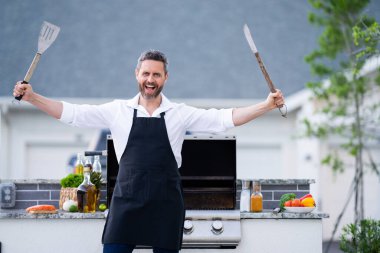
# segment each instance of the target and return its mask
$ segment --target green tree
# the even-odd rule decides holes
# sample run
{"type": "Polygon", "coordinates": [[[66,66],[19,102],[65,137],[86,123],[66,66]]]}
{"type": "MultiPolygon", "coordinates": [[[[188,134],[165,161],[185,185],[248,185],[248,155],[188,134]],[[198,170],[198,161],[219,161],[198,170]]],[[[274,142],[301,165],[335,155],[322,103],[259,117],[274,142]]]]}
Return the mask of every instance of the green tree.
{"type": "MultiPolygon", "coordinates": [[[[358,225],[358,221],[364,219],[363,173],[367,168],[373,171],[379,176],[379,171],[371,154],[368,144],[375,139],[379,139],[380,105],[374,94],[379,93],[380,79],[380,68],[376,79],[372,80],[361,73],[367,60],[379,55],[378,44],[380,36],[380,30],[379,25],[375,20],[364,13],[369,0],[308,0],[315,10],[309,14],[309,23],[324,28],[318,40],[319,48],[309,54],[305,59],[310,65],[312,73],[320,80],[328,80],[328,82],[320,81],[310,82],[306,85],[312,92],[319,103],[320,109],[316,112],[322,120],[315,122],[308,119],[304,120],[307,136],[313,136],[321,139],[333,136],[338,136],[342,143],[341,147],[353,157],[355,166],[355,175],[352,181],[351,189],[343,210],[339,216],[332,237],[335,234],[337,227],[352,196],[354,196],[355,219],[353,223],[358,225]],[[370,158],[368,163],[363,162],[365,156],[370,158]]],[[[323,164],[331,167],[336,172],[343,172],[345,167],[337,152],[332,152],[322,160],[323,164]]]]}

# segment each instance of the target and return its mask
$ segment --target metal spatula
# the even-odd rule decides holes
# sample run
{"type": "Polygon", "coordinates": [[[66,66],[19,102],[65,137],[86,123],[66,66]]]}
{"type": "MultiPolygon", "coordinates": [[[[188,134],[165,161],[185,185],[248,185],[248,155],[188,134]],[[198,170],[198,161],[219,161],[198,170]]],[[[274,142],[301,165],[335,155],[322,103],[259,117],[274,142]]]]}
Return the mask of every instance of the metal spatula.
{"type": "MultiPolygon", "coordinates": [[[[24,78],[22,83],[28,83],[30,80],[39,61],[41,56],[48,47],[54,42],[58,35],[60,31],[59,27],[48,22],[44,21],[41,28],[38,41],[38,50],[34,57],[34,58],[24,78]]],[[[16,100],[21,100],[23,95],[19,95],[21,96],[15,97],[16,100]]]]}

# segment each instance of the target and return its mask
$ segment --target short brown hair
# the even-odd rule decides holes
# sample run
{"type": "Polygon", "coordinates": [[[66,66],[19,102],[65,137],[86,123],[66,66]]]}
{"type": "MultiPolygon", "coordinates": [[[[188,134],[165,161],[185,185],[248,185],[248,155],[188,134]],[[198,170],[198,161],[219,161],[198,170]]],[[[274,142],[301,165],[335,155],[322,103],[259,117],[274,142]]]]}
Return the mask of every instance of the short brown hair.
{"type": "Polygon", "coordinates": [[[140,55],[140,56],[138,60],[136,68],[138,69],[141,67],[141,63],[146,60],[152,60],[159,61],[163,63],[164,63],[164,69],[165,73],[167,73],[167,69],[168,61],[164,53],[161,52],[157,50],[149,50],[144,52],[140,55]]]}

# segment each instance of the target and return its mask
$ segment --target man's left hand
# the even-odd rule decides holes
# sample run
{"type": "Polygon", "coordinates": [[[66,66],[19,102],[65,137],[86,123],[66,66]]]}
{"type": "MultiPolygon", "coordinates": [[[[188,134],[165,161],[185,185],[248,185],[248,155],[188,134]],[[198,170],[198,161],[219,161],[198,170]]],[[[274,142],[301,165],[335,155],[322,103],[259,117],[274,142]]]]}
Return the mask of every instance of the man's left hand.
{"type": "Polygon", "coordinates": [[[284,98],[282,92],[278,89],[277,88],[275,93],[269,93],[268,98],[267,96],[266,102],[268,106],[270,109],[281,108],[285,103],[284,98]]]}

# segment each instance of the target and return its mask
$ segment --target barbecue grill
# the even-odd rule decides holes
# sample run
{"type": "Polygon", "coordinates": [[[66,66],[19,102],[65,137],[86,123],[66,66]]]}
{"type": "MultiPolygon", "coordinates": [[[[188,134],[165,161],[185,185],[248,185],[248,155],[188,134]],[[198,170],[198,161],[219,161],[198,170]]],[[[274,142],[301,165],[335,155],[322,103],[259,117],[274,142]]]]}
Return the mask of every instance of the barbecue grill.
{"type": "MultiPolygon", "coordinates": [[[[186,135],[182,149],[182,164],[180,168],[180,172],[184,195],[184,200],[186,211],[186,216],[184,224],[183,248],[236,248],[241,238],[240,210],[236,210],[236,140],[235,136],[222,135],[186,135]]],[[[109,207],[111,201],[113,192],[115,185],[119,167],[114,148],[112,136],[108,134],[107,139],[107,202],[109,207]]]]}

